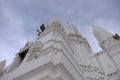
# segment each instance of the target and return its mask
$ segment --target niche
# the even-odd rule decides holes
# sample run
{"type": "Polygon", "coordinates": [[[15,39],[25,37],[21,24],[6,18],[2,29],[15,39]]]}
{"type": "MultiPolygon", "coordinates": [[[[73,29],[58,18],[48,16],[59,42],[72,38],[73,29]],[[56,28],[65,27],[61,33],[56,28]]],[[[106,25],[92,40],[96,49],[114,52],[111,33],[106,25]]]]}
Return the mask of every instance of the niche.
{"type": "Polygon", "coordinates": [[[20,60],[21,58],[21,64],[24,59],[28,51],[28,50],[29,49],[25,50],[20,53],[19,54],[20,60]]]}

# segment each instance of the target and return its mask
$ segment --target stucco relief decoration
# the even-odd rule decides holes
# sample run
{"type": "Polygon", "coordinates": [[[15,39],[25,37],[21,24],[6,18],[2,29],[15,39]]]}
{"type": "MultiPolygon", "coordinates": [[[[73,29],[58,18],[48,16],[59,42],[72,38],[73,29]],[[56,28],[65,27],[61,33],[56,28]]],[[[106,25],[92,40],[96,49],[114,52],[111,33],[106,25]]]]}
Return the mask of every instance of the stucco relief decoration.
{"type": "Polygon", "coordinates": [[[42,41],[36,41],[30,49],[30,51],[29,49],[30,55],[29,60],[30,60],[40,57],[37,55],[40,55],[40,51],[43,46],[41,42],[42,41]]]}
{"type": "Polygon", "coordinates": [[[1,75],[3,71],[3,67],[4,68],[6,64],[6,60],[2,61],[0,63],[0,75],[1,75]]]}
{"type": "Polygon", "coordinates": [[[105,80],[105,73],[100,71],[99,68],[94,67],[90,65],[82,65],[81,63],[80,68],[82,69],[82,73],[86,76],[86,80],[105,80]]]}

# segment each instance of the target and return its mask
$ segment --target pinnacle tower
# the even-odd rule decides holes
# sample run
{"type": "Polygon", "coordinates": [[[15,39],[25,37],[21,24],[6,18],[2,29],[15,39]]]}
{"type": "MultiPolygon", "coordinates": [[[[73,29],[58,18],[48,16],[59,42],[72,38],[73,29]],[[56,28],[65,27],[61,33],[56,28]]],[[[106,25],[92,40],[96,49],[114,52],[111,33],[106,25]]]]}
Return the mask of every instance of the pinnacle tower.
{"type": "Polygon", "coordinates": [[[101,43],[106,40],[110,38],[111,36],[112,38],[112,34],[103,28],[98,26],[93,26],[93,32],[95,36],[99,43],[101,43]]]}

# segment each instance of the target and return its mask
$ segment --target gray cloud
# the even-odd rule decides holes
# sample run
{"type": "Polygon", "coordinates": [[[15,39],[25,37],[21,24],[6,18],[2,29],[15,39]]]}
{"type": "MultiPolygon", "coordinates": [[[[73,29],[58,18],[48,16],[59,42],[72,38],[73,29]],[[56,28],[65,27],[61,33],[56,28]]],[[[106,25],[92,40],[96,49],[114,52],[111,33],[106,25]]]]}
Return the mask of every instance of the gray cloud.
{"type": "Polygon", "coordinates": [[[120,15],[119,17],[120,12],[119,5],[120,1],[118,0],[73,0],[11,0],[13,1],[7,0],[0,0],[0,30],[1,28],[0,35],[0,42],[1,44],[0,49],[1,47],[0,60],[6,59],[5,58],[9,60],[8,65],[12,60],[13,58],[16,53],[25,43],[27,38],[34,40],[36,39],[37,35],[36,29],[40,26],[39,25],[43,23],[47,25],[51,19],[57,16],[58,17],[62,20],[63,24],[66,22],[68,22],[74,24],[78,29],[83,36],[87,38],[94,52],[100,50],[99,46],[96,44],[97,42],[94,36],[93,37],[92,29],[91,25],[95,24],[103,27],[114,34],[114,33],[118,33],[120,34],[119,30],[120,30],[119,25],[120,27],[120,15]]]}

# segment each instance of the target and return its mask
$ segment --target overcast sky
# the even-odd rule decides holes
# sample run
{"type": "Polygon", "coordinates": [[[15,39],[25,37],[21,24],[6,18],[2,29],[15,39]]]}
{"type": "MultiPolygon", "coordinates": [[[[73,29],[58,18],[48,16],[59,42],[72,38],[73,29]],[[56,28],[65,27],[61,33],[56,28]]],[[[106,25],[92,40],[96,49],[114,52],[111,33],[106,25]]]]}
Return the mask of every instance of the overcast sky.
{"type": "Polygon", "coordinates": [[[51,20],[55,17],[59,17],[61,20],[63,25],[67,22],[73,24],[86,39],[87,37],[87,39],[90,44],[92,48],[93,52],[99,51],[100,49],[96,40],[93,34],[92,29],[92,24],[100,26],[106,29],[112,33],[116,33],[120,34],[120,0],[0,0],[0,61],[6,59],[7,59],[7,65],[11,63],[16,53],[23,47],[26,42],[26,39],[30,39],[34,41],[37,37],[37,34],[36,30],[43,22],[45,25],[49,24],[50,20],[51,20]]]}

